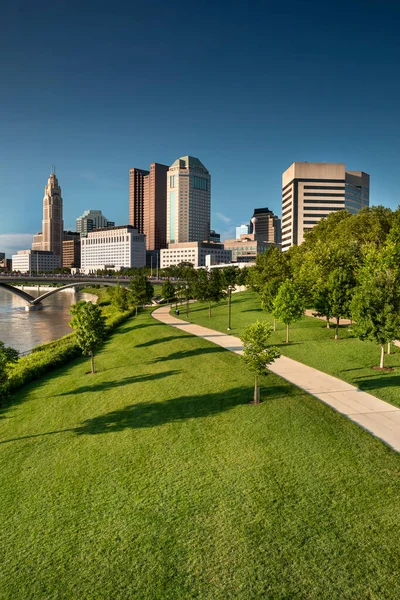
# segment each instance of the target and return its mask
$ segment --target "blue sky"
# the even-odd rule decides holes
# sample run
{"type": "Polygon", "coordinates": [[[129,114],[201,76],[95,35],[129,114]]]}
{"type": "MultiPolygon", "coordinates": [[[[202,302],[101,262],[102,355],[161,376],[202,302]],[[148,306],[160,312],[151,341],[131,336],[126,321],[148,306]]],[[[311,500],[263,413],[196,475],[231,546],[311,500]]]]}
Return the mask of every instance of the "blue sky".
{"type": "Polygon", "coordinates": [[[30,246],[29,235],[41,229],[43,191],[53,163],[63,191],[65,227],[71,228],[84,209],[101,209],[108,218],[120,224],[128,223],[128,180],[130,167],[147,168],[151,161],[171,164],[177,157],[188,154],[199,157],[212,174],[212,226],[226,237],[233,235],[235,225],[248,220],[254,207],[267,206],[279,214],[281,207],[281,173],[294,161],[344,162],[351,170],[363,170],[371,174],[371,203],[398,207],[398,154],[400,135],[399,97],[400,93],[400,6],[392,1],[338,0],[333,3],[305,0],[281,3],[257,0],[250,3],[208,1],[189,3],[149,0],[142,2],[54,0],[2,0],[0,10],[0,251],[30,246]]]}

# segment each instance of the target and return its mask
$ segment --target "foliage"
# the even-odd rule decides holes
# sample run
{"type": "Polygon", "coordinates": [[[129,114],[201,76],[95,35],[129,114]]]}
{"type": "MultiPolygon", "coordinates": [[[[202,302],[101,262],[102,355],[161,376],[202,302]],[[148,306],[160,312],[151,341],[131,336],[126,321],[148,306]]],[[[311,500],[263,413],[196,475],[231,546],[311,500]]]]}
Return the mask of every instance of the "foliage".
{"type": "Polygon", "coordinates": [[[94,365],[93,361],[94,351],[104,340],[106,336],[106,320],[102,313],[101,309],[97,305],[90,302],[86,302],[82,300],[76,304],[71,306],[70,312],[73,317],[69,325],[74,328],[76,337],[76,343],[81,349],[83,354],[90,355],[92,359],[92,374],[94,371],[94,365]]]}
{"type": "Polygon", "coordinates": [[[171,283],[170,279],[168,279],[163,283],[162,287],[161,292],[162,299],[163,298],[168,302],[172,302],[175,300],[176,296],[176,290],[175,286],[171,283]]]}
{"type": "Polygon", "coordinates": [[[19,356],[19,352],[12,347],[8,347],[0,340],[0,400],[5,393],[5,389],[9,375],[9,368],[10,364],[15,363],[19,356]]]}
{"type": "Polygon", "coordinates": [[[218,303],[224,296],[223,283],[219,269],[212,269],[209,271],[205,269],[199,269],[196,273],[196,279],[193,287],[194,297],[198,300],[207,302],[209,307],[209,317],[211,317],[211,303],[213,302],[218,303]]]}
{"type": "Polygon", "coordinates": [[[273,315],[280,321],[287,325],[287,337],[286,341],[288,344],[288,331],[289,325],[301,319],[304,315],[305,306],[303,298],[299,289],[293,281],[285,281],[280,287],[273,303],[273,315]]]}
{"type": "Polygon", "coordinates": [[[272,363],[277,358],[279,358],[280,354],[277,348],[268,346],[268,342],[272,332],[272,327],[264,321],[257,321],[248,325],[243,331],[240,338],[244,345],[242,359],[247,366],[255,373],[259,375],[266,373],[268,365],[272,363]]]}
{"type": "Polygon", "coordinates": [[[141,273],[139,273],[131,279],[129,286],[131,301],[137,312],[138,306],[150,302],[154,294],[154,287],[145,275],[141,273]]]}
{"type": "Polygon", "coordinates": [[[110,296],[112,305],[120,311],[124,311],[128,310],[130,302],[130,294],[127,288],[122,286],[118,283],[115,287],[113,286],[108,287],[107,291],[109,296],[110,296]]]}

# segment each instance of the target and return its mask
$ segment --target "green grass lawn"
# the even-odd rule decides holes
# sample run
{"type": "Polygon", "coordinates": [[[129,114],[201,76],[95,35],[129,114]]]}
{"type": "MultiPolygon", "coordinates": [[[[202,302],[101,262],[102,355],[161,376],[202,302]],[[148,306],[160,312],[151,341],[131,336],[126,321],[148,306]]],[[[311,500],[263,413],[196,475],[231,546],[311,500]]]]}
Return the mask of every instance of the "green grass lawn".
{"type": "MultiPolygon", "coordinates": [[[[281,353],[289,357],[346,381],[375,396],[400,407],[400,348],[392,346],[392,354],[385,357],[385,365],[393,368],[392,372],[381,372],[371,369],[375,365],[379,365],[380,347],[372,342],[363,341],[351,336],[347,327],[340,327],[339,332],[340,340],[334,341],[334,326],[327,330],[325,321],[311,317],[305,317],[290,327],[290,345],[285,344],[286,334],[286,326],[278,322],[276,331],[271,334],[271,344],[278,346],[281,353]]],[[[273,323],[272,317],[261,310],[259,298],[254,292],[232,294],[232,302],[231,335],[239,336],[245,326],[258,319],[273,323]]],[[[223,300],[219,305],[213,305],[211,320],[208,316],[208,305],[197,303],[190,305],[189,321],[221,331],[226,332],[228,317],[227,301],[223,300]]],[[[185,307],[182,307],[180,318],[186,319],[185,307]]]]}
{"type": "Polygon", "coordinates": [[[97,375],[85,375],[90,365],[84,357],[23,389],[0,415],[0,594],[1,600],[52,599],[226,600],[231,599],[399,599],[399,455],[330,408],[271,374],[263,380],[262,405],[251,405],[253,377],[243,369],[239,357],[205,341],[156,322],[145,312],[121,326],[96,357],[97,375]]]}

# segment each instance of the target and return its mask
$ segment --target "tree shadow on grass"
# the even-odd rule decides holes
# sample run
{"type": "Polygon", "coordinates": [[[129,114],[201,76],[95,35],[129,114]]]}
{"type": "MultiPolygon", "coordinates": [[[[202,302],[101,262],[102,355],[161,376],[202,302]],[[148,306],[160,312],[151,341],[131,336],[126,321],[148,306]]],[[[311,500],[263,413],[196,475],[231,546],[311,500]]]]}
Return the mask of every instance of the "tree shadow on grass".
{"type": "Polygon", "coordinates": [[[180,335],[181,336],[167,336],[158,338],[151,340],[148,341],[141,344],[136,344],[136,348],[148,347],[161,343],[177,340],[182,340],[184,336],[180,335]]]}
{"type": "MultiPolygon", "coordinates": [[[[146,402],[129,405],[122,409],[84,421],[75,431],[78,435],[88,434],[92,435],[117,432],[127,429],[135,429],[155,427],[170,423],[198,418],[208,417],[228,411],[237,406],[248,404],[253,398],[253,387],[239,387],[224,392],[207,394],[200,396],[183,396],[162,402],[146,402]]],[[[288,386],[274,386],[263,391],[265,402],[274,399],[283,398],[291,395],[288,386]]],[[[248,410],[257,410],[256,406],[251,406],[248,410]]]]}
{"type": "Polygon", "coordinates": [[[222,352],[226,352],[226,349],[218,346],[211,346],[213,347],[201,348],[197,348],[190,350],[184,351],[180,351],[164,356],[159,357],[153,360],[148,362],[148,364],[153,364],[161,362],[165,362],[169,360],[178,360],[183,359],[194,356],[198,356],[202,354],[218,353],[222,352]]]}
{"type": "Polygon", "coordinates": [[[131,384],[162,379],[163,378],[181,373],[179,370],[172,370],[163,372],[145,375],[140,375],[128,377],[114,381],[101,382],[83,386],[52,396],[53,397],[76,395],[88,392],[102,392],[119,387],[131,384]]]}
{"type": "Polygon", "coordinates": [[[394,387],[398,387],[400,391],[400,374],[395,374],[389,377],[386,372],[382,372],[382,376],[370,375],[372,376],[363,376],[355,378],[357,382],[356,384],[362,391],[366,391],[375,390],[381,388],[394,387]]]}

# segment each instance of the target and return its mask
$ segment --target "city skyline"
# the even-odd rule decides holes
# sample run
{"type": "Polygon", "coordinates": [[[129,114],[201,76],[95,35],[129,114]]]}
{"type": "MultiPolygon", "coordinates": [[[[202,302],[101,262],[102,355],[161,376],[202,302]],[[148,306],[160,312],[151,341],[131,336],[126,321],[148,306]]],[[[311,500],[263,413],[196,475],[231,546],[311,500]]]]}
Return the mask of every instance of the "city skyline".
{"type": "Polygon", "coordinates": [[[12,234],[33,234],[41,228],[36,216],[41,203],[42,182],[53,162],[62,183],[65,206],[65,228],[72,229],[75,218],[85,209],[97,208],[117,223],[127,223],[128,172],[132,165],[169,164],[178,156],[187,154],[201,157],[213,176],[211,227],[222,233],[222,239],[235,236],[234,227],[245,221],[254,206],[267,206],[276,214],[280,213],[281,175],[294,161],[342,162],[372,174],[371,203],[397,208],[397,142],[400,132],[396,102],[400,82],[393,75],[398,65],[397,22],[400,10],[394,3],[337,2],[334,20],[329,6],[314,3],[260,4],[256,10],[234,4],[204,2],[200,11],[207,23],[206,34],[196,6],[190,4],[183,13],[178,6],[166,6],[157,2],[153,8],[135,2],[125,9],[103,5],[96,11],[81,6],[78,21],[72,5],[61,3],[47,11],[21,0],[15,8],[0,7],[2,41],[0,90],[2,95],[0,166],[0,200],[3,208],[0,226],[0,244],[12,234]],[[169,69],[167,65],[179,64],[179,71],[169,69]],[[49,131],[57,143],[48,143],[49,131]],[[47,36],[36,35],[43,29],[47,36]]]}

